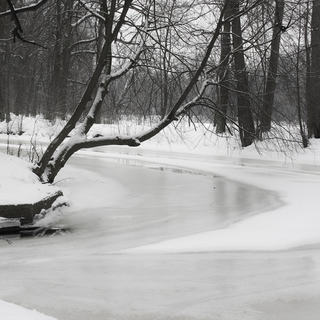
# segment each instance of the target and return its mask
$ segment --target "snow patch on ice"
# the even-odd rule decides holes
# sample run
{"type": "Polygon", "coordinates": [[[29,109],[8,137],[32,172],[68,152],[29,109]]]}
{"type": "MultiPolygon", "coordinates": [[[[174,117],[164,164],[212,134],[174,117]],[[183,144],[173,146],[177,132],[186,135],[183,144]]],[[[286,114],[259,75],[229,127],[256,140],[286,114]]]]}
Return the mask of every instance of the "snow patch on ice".
{"type": "Polygon", "coordinates": [[[3,320],[52,320],[56,320],[58,319],[48,316],[47,316],[34,310],[29,310],[15,304],[7,302],[0,300],[0,319],[3,320]]]}

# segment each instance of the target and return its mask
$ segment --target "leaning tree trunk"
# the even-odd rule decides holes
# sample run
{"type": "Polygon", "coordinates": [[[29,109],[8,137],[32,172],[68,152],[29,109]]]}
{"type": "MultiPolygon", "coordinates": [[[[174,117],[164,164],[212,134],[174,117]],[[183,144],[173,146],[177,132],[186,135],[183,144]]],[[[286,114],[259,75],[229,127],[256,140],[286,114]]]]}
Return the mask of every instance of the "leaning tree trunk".
{"type": "Polygon", "coordinates": [[[238,115],[240,134],[241,143],[243,147],[249,146],[253,143],[255,134],[255,130],[251,107],[250,104],[249,90],[248,77],[246,70],[244,55],[241,25],[239,11],[239,4],[238,0],[231,0],[230,3],[233,13],[235,17],[232,22],[232,33],[234,54],[234,58],[235,72],[237,84],[237,93],[238,115]]]}
{"type": "Polygon", "coordinates": [[[320,0],[314,0],[313,5],[311,27],[311,63],[309,79],[309,97],[307,110],[308,114],[307,124],[309,137],[320,138],[320,31],[320,0]]]}
{"type": "MultiPolygon", "coordinates": [[[[220,33],[224,8],[219,18],[216,29],[210,42],[207,47],[203,58],[198,68],[180,96],[172,107],[169,113],[157,124],[152,128],[134,136],[96,136],[89,138],[87,133],[95,121],[96,116],[100,109],[103,99],[107,92],[109,84],[121,77],[134,67],[145,47],[146,33],[142,31],[140,45],[135,56],[129,60],[123,67],[112,73],[111,70],[111,52],[112,44],[116,39],[122,25],[124,24],[126,15],[132,0],[127,0],[120,17],[113,31],[112,30],[114,18],[111,14],[115,12],[116,0],[112,0],[109,18],[109,23],[104,46],[103,46],[101,55],[94,72],[89,81],[85,92],[76,109],[66,125],[48,147],[42,158],[33,169],[34,173],[40,177],[43,181],[51,183],[73,153],[82,148],[90,148],[105,145],[120,145],[137,146],[141,143],[153,137],[174,121],[192,107],[198,105],[198,101],[202,96],[206,88],[211,82],[205,81],[200,91],[199,95],[184,105],[185,101],[201,75],[204,71],[210,58],[216,41],[220,33]],[[84,121],[77,129],[75,133],[69,141],[63,142],[67,136],[75,126],[80,117],[84,114],[86,105],[89,101],[97,83],[99,83],[99,87],[94,100],[86,116],[84,121]]],[[[144,28],[148,30],[148,22],[144,28]]]]}
{"type": "Polygon", "coordinates": [[[265,92],[264,94],[263,105],[260,116],[260,125],[259,129],[260,133],[266,132],[270,131],[271,127],[271,123],[274,106],[274,99],[276,87],[277,72],[278,68],[279,52],[281,36],[283,15],[284,9],[284,0],[276,0],[275,17],[274,25],[273,30],[273,37],[271,43],[271,48],[267,78],[265,92]]]}

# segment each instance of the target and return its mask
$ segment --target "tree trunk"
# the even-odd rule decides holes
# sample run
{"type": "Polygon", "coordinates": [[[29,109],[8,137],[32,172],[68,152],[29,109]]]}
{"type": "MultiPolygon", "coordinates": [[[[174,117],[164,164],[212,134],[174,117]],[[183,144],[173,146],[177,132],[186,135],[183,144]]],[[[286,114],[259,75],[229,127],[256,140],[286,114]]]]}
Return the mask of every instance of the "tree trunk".
{"type": "MultiPolygon", "coordinates": [[[[310,80],[311,60],[311,50],[309,42],[309,31],[308,33],[309,25],[310,9],[309,2],[307,2],[306,16],[305,20],[304,29],[304,35],[305,49],[306,71],[305,92],[305,96],[307,115],[307,121],[306,119],[307,125],[307,130],[311,126],[311,122],[309,125],[309,116],[308,118],[309,113],[309,109],[311,105],[310,100],[310,80]]],[[[309,134],[308,132],[308,138],[310,138],[309,134]]]]}
{"type": "Polygon", "coordinates": [[[270,131],[271,127],[271,123],[274,106],[274,100],[276,85],[277,72],[278,68],[279,52],[281,36],[282,24],[284,8],[284,0],[276,0],[275,17],[273,31],[273,37],[271,43],[271,48],[267,78],[266,85],[263,102],[263,105],[260,117],[260,127],[259,129],[260,133],[270,131]]]}
{"type": "MultiPolygon", "coordinates": [[[[8,50],[9,50],[7,41],[0,44],[0,101],[0,121],[6,120],[7,122],[10,121],[10,117],[9,106],[7,97],[8,85],[8,64],[7,66],[8,50]]],[[[0,19],[0,39],[4,39],[8,38],[9,32],[8,34],[8,29],[7,25],[11,23],[9,17],[4,17],[6,18],[0,19]]],[[[0,12],[5,12],[7,8],[7,1],[0,1],[0,12]]]]}
{"type": "Polygon", "coordinates": [[[71,21],[73,0],[64,2],[61,0],[57,0],[56,5],[56,31],[55,36],[54,59],[53,66],[52,89],[52,93],[49,104],[49,108],[47,118],[51,119],[57,116],[64,118],[66,114],[67,94],[68,79],[71,57],[71,53],[69,47],[69,42],[71,38],[71,21]]]}
{"type": "Polygon", "coordinates": [[[229,72],[228,68],[229,62],[229,58],[231,51],[231,39],[230,34],[231,28],[230,21],[226,19],[230,18],[230,9],[231,8],[227,7],[224,17],[223,31],[221,37],[221,46],[220,67],[218,73],[220,87],[219,88],[219,100],[218,107],[220,112],[217,112],[215,116],[216,132],[218,134],[224,133],[226,129],[226,116],[228,108],[229,102],[229,72]]]}
{"type": "MultiPolygon", "coordinates": [[[[5,120],[5,114],[4,95],[4,86],[3,71],[5,71],[1,68],[0,73],[0,121],[1,121],[5,120]]],[[[3,18],[0,21],[0,39],[4,39],[5,26],[5,22],[3,18]]],[[[3,65],[4,67],[4,55],[3,53],[5,45],[1,43],[0,44],[0,63],[2,68],[3,65]]],[[[0,12],[5,12],[6,10],[7,4],[5,1],[1,1],[0,4],[0,12]]]]}
{"type": "Polygon", "coordinates": [[[235,17],[232,22],[233,41],[234,57],[235,72],[237,84],[237,94],[238,116],[241,143],[243,147],[249,146],[253,143],[255,134],[255,130],[253,118],[250,103],[248,77],[246,70],[243,47],[242,32],[239,11],[239,4],[238,0],[231,0],[230,4],[232,11],[235,17]]]}
{"type": "Polygon", "coordinates": [[[311,63],[309,79],[309,98],[307,111],[308,111],[307,127],[308,127],[308,137],[320,138],[320,0],[314,0],[313,5],[311,27],[311,63]]]}

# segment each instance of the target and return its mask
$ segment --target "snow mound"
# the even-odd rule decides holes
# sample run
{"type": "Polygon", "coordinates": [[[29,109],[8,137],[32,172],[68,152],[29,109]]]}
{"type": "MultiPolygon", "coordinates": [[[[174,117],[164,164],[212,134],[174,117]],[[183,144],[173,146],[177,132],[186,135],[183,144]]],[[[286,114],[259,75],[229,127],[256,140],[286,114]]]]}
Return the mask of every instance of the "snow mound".
{"type": "Polygon", "coordinates": [[[37,202],[53,193],[58,191],[59,189],[50,185],[45,185],[41,183],[36,175],[31,172],[31,164],[19,158],[0,153],[0,178],[1,176],[0,185],[0,205],[6,205],[10,204],[14,205],[28,203],[33,203],[37,202]]]}

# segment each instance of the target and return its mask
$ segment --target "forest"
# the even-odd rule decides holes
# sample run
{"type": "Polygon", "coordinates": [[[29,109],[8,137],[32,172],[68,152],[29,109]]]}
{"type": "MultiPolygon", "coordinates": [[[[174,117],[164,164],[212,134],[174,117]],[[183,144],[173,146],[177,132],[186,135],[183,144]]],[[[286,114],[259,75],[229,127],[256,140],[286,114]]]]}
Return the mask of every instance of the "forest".
{"type": "Polygon", "coordinates": [[[289,138],[306,148],[310,138],[320,138],[320,0],[309,1],[267,0],[221,0],[215,1],[193,0],[8,0],[0,2],[0,120],[9,122],[11,114],[33,116],[41,114],[50,121],[58,118],[66,120],[67,124],[49,146],[40,161],[36,164],[34,171],[42,180],[52,182],[59,171],[73,153],[82,148],[114,144],[136,146],[152,137],[170,124],[186,116],[193,123],[213,123],[216,135],[239,133],[242,147],[246,147],[259,140],[279,137],[277,127],[295,127],[294,133],[288,129],[289,138]],[[116,123],[125,117],[150,118],[155,120],[154,128],[135,136],[120,136],[106,137],[100,134],[88,139],[87,134],[94,123],[116,123]],[[71,139],[64,143],[76,126],[77,128],[71,139]]]}
{"type": "Polygon", "coordinates": [[[320,312],[320,217],[319,213],[320,165],[320,0],[0,0],[0,269],[1,273],[0,320],[125,320],[209,320],[318,320],[320,312]]]}

